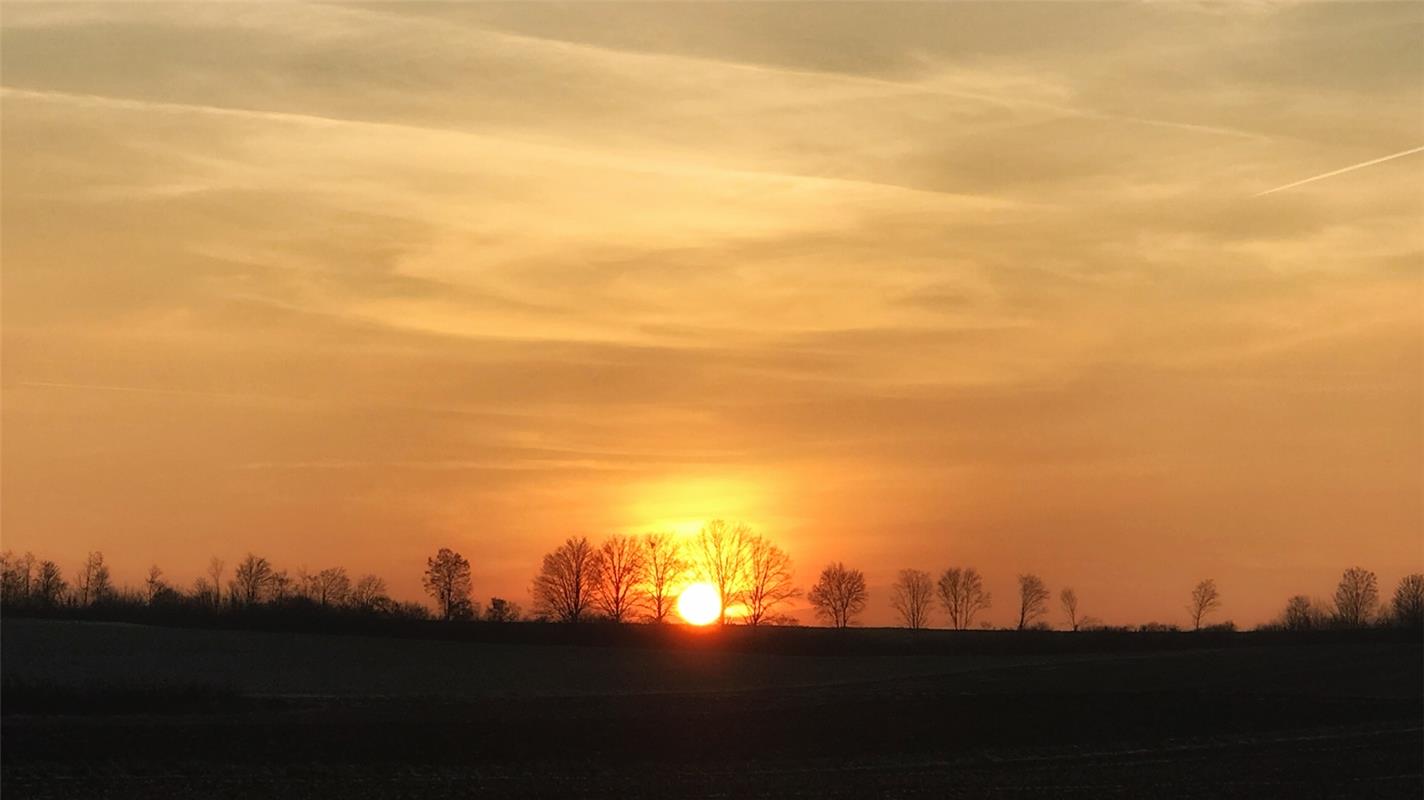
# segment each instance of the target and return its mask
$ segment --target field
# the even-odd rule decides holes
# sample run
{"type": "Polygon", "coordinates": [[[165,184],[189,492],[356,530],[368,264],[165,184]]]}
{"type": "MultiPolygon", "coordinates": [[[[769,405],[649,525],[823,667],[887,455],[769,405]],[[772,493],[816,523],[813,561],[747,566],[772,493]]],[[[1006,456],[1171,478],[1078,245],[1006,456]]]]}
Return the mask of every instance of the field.
{"type": "Polygon", "coordinates": [[[636,797],[1141,797],[1418,797],[1424,785],[1424,647],[1390,631],[1345,635],[1036,634],[810,630],[605,632],[544,626],[480,629],[462,640],[155,627],[123,624],[7,619],[0,628],[4,674],[2,791],[14,797],[636,797]]]}

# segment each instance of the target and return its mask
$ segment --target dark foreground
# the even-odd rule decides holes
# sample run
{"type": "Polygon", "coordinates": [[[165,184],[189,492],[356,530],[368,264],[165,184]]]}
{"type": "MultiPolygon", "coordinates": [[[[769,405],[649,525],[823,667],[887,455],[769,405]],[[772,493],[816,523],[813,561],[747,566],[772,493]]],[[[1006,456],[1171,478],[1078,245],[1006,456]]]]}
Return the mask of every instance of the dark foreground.
{"type": "Polygon", "coordinates": [[[1424,649],[1400,637],[1202,640],[1151,651],[1107,641],[1088,647],[978,647],[968,638],[921,655],[857,655],[853,645],[834,655],[731,652],[717,646],[639,648],[440,642],[8,620],[0,628],[6,689],[0,747],[0,791],[9,797],[733,797],[1418,797],[1424,789],[1424,649]]]}

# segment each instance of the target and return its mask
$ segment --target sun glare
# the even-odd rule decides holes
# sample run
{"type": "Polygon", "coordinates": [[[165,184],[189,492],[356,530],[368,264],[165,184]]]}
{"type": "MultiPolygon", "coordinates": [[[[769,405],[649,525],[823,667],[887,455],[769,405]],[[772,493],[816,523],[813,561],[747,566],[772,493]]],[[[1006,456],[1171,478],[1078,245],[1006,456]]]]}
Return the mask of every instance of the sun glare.
{"type": "Polygon", "coordinates": [[[722,605],[720,597],[715,586],[709,583],[695,583],[688,586],[679,596],[676,607],[679,614],[689,624],[700,626],[714,623],[719,617],[722,605]]]}
{"type": "Polygon", "coordinates": [[[627,525],[633,530],[670,532],[683,537],[696,536],[707,521],[718,518],[747,521],[754,526],[770,522],[774,515],[770,500],[779,494],[779,476],[759,472],[746,475],[683,475],[629,483],[623,489],[626,494],[625,505],[617,516],[619,525],[627,525]]]}

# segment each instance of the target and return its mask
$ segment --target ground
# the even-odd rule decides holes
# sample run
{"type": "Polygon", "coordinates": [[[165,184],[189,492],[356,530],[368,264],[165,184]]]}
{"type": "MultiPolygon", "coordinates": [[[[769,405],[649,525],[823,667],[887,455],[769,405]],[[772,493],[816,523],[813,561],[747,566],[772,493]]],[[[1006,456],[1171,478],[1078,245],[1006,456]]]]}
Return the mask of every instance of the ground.
{"type": "Polygon", "coordinates": [[[1424,649],[1416,639],[1395,634],[1339,635],[1099,636],[827,631],[618,633],[562,632],[554,625],[512,635],[479,629],[464,640],[172,628],[119,624],[7,619],[0,626],[5,693],[0,788],[16,797],[571,797],[1336,797],[1419,797],[1424,785],[1424,649]]]}

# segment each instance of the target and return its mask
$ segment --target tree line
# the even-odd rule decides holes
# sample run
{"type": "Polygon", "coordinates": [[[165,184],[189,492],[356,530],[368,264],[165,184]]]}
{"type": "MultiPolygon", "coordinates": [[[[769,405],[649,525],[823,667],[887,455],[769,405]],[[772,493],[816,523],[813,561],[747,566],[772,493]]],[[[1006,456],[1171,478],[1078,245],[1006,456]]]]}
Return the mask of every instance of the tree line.
{"type": "Polygon", "coordinates": [[[1333,628],[1357,628],[1375,625],[1394,625],[1419,628],[1424,625],[1424,574],[1409,574],[1400,579],[1388,603],[1382,600],[1376,576],[1372,571],[1359,567],[1352,567],[1343,573],[1332,596],[1325,599],[1296,595],[1289,598],[1283,611],[1268,627],[1290,630],[1307,630],[1333,628]]]}
{"type": "MultiPolygon", "coordinates": [[[[428,558],[421,582],[440,620],[662,623],[671,619],[679,593],[692,582],[710,583],[723,602],[718,623],[739,622],[750,626],[796,624],[785,608],[803,596],[823,623],[840,629],[856,624],[870,603],[865,573],[838,561],[825,566],[805,592],[796,584],[792,559],[782,548],[742,523],[713,520],[688,539],[665,533],[611,536],[596,544],[585,537],[570,537],[543,556],[530,588],[534,606],[528,614],[512,600],[493,596],[482,609],[474,600],[470,561],[446,547],[428,558]]],[[[0,602],[6,609],[84,607],[123,604],[210,610],[273,607],[418,619],[432,616],[427,606],[391,600],[381,577],[369,574],[353,578],[341,567],[290,572],[250,553],[229,572],[223,559],[212,558],[204,574],[186,588],[170,585],[157,565],[151,567],[140,590],[116,588],[101,553],[90,553],[68,581],[56,563],[6,551],[0,554],[0,602]]],[[[1292,596],[1278,618],[1261,627],[1295,630],[1362,627],[1383,624],[1424,627],[1424,574],[1405,575],[1388,602],[1382,602],[1375,573],[1356,566],[1344,572],[1331,599],[1292,596]]],[[[890,588],[889,604],[901,626],[919,630],[942,623],[953,630],[971,629],[994,600],[974,567],[949,567],[936,577],[921,569],[901,569],[890,588]]],[[[1017,576],[1016,629],[1049,630],[1054,594],[1038,574],[1017,576]]],[[[1216,581],[1206,578],[1192,587],[1186,609],[1193,630],[1235,627],[1229,622],[1209,622],[1224,606],[1216,581]]],[[[1072,631],[1106,629],[1098,619],[1083,612],[1076,589],[1063,586],[1056,595],[1062,628],[1072,631]]],[[[1147,623],[1138,630],[1173,630],[1177,626],[1147,623]]]]}
{"type": "Polygon", "coordinates": [[[223,558],[211,558],[203,574],[185,588],[169,582],[160,566],[151,565],[140,588],[116,586],[102,552],[90,552],[69,581],[54,561],[37,559],[32,553],[0,552],[0,605],[9,610],[137,606],[195,611],[210,611],[262,607],[308,608],[321,611],[422,618],[430,616],[422,604],[398,602],[389,597],[384,579],[368,573],[352,579],[344,568],[278,570],[268,559],[250,553],[230,570],[223,558]]]}

